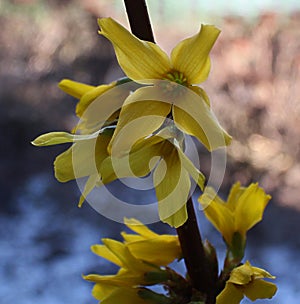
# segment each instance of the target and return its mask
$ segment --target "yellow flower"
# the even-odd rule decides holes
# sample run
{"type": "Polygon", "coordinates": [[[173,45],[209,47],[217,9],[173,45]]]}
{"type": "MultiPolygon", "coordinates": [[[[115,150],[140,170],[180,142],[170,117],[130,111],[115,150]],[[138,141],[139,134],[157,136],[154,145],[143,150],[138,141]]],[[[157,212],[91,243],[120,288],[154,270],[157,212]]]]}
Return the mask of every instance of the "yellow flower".
{"type": "Polygon", "coordinates": [[[93,86],[70,80],[64,79],[59,83],[58,87],[68,94],[80,100],[79,101],[76,106],[76,115],[81,118],[81,122],[77,125],[76,130],[80,130],[81,134],[87,134],[92,133],[102,128],[115,122],[115,124],[121,108],[125,99],[126,99],[134,85],[135,84],[128,79],[123,79],[106,84],[97,86],[93,86]],[[132,84],[123,86],[121,84],[127,83],[130,82],[132,84]]]}
{"type": "Polygon", "coordinates": [[[85,187],[79,202],[79,206],[81,206],[85,198],[100,181],[99,169],[103,160],[108,157],[107,147],[113,132],[111,128],[107,127],[99,132],[89,135],[77,135],[64,132],[52,132],[42,135],[35,139],[32,143],[37,146],[47,146],[65,143],[73,143],[71,147],[64,152],[57,156],[54,162],[55,177],[61,182],[66,182],[84,177],[88,177],[85,187]]]}
{"type": "MultiPolygon", "coordinates": [[[[85,279],[95,283],[93,290],[93,296],[102,302],[100,303],[146,303],[138,294],[141,286],[147,286],[162,282],[167,280],[169,276],[166,270],[159,268],[160,261],[156,260],[156,265],[150,264],[148,260],[149,254],[145,253],[145,259],[141,254],[141,259],[133,255],[130,248],[128,245],[131,241],[124,243],[126,244],[110,239],[102,239],[104,245],[95,245],[91,247],[92,251],[99,256],[104,258],[120,267],[119,271],[114,275],[105,275],[91,274],[83,277],[85,279]]],[[[153,232],[139,222],[132,219],[133,220],[126,220],[128,226],[139,224],[136,230],[141,232],[140,237],[145,238],[153,236],[156,239],[160,236],[153,232]]],[[[134,249],[132,250],[135,252],[139,251],[140,256],[141,251],[134,249]]],[[[139,237],[139,235],[134,236],[139,237]]]]}
{"type": "Polygon", "coordinates": [[[105,275],[91,274],[83,277],[87,280],[97,283],[111,284],[115,284],[118,286],[127,286],[146,285],[149,283],[145,279],[145,275],[147,272],[156,271],[157,267],[151,265],[143,262],[143,261],[138,259],[133,256],[126,245],[120,242],[116,241],[112,239],[102,239],[103,245],[93,245],[91,248],[92,251],[99,256],[104,258],[120,267],[118,273],[114,275],[105,275]]]}
{"type": "Polygon", "coordinates": [[[208,76],[210,68],[209,53],[215,42],[220,32],[216,27],[209,25],[202,25],[199,33],[180,42],[173,50],[170,57],[155,44],[150,42],[140,40],[111,18],[98,19],[100,33],[112,42],[119,63],[126,75],[136,82],[146,84],[154,84],[154,86],[140,88],[126,100],[120,114],[119,122],[109,148],[116,146],[116,150],[123,151],[128,151],[132,143],[158,130],[171,113],[177,127],[184,132],[194,136],[210,150],[230,144],[231,137],[222,129],[209,107],[209,101],[205,91],[194,85],[203,82],[208,76]],[[151,119],[141,119],[138,126],[130,136],[130,143],[119,135],[128,124],[139,118],[143,118],[151,114],[151,119]]]}
{"type": "Polygon", "coordinates": [[[225,287],[222,291],[217,297],[216,304],[236,304],[240,303],[244,296],[248,297],[250,300],[254,301],[258,299],[272,298],[276,292],[277,288],[275,284],[262,280],[265,278],[272,279],[276,278],[266,271],[260,268],[254,267],[247,261],[245,264],[233,269],[227,282],[225,287]]]}
{"type": "Polygon", "coordinates": [[[125,219],[126,226],[138,234],[129,234],[123,231],[121,234],[125,241],[125,243],[132,255],[136,258],[158,266],[165,266],[173,261],[182,257],[181,249],[179,241],[177,235],[160,235],[152,231],[147,227],[140,222],[134,219],[125,219]]]}
{"type": "Polygon", "coordinates": [[[99,283],[94,286],[92,293],[93,295],[96,299],[101,301],[101,304],[114,304],[118,303],[127,304],[149,304],[149,301],[142,299],[138,294],[139,289],[138,288],[128,287],[124,287],[116,286],[108,284],[99,284],[99,283]]]}
{"type": "Polygon", "coordinates": [[[180,227],[187,219],[186,203],[190,194],[191,184],[190,175],[202,190],[203,188],[205,179],[203,175],[193,164],[182,151],[175,137],[174,132],[168,128],[165,128],[156,135],[142,139],[134,145],[129,153],[122,157],[115,157],[112,155],[103,161],[100,168],[103,183],[106,184],[118,179],[126,177],[140,177],[145,176],[153,170],[153,181],[158,202],[159,217],[164,222],[174,227],[180,227]]]}
{"type": "Polygon", "coordinates": [[[216,229],[222,233],[224,239],[229,247],[231,247],[235,237],[241,238],[242,243],[245,243],[247,231],[260,221],[262,220],[263,213],[266,206],[271,197],[272,196],[266,194],[263,189],[259,187],[257,183],[252,183],[246,188],[240,186],[240,183],[235,183],[231,189],[228,199],[226,203],[219,197],[216,194],[212,188],[206,188],[203,195],[198,198],[204,209],[204,212],[209,221],[214,225],[216,229]]]}
{"type": "Polygon", "coordinates": [[[64,132],[52,132],[42,135],[35,139],[32,143],[37,146],[46,146],[67,143],[73,143],[73,145],[63,153],[56,157],[54,164],[55,176],[59,182],[66,182],[84,177],[88,177],[85,187],[79,202],[79,206],[81,206],[85,198],[100,181],[99,169],[102,162],[108,155],[107,148],[115,128],[116,120],[119,114],[121,106],[135,84],[127,79],[122,79],[111,83],[107,85],[93,86],[70,80],[64,79],[59,83],[59,87],[65,92],[79,100],[76,107],[76,113],[81,119],[74,131],[80,130],[81,135],[64,132]],[[123,86],[121,84],[130,82],[130,84],[123,86]]]}

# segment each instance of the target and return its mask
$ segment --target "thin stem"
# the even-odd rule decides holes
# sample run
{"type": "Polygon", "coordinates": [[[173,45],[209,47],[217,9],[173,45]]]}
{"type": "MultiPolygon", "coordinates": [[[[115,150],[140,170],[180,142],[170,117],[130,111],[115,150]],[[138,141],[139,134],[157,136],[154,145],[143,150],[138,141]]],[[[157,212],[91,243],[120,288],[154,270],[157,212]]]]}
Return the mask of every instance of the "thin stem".
{"type": "Polygon", "coordinates": [[[155,42],[153,34],[149,16],[146,5],[145,0],[124,0],[125,5],[127,14],[129,21],[132,33],[140,39],[152,42],[155,42]]]}
{"type": "MultiPolygon", "coordinates": [[[[191,280],[193,286],[198,290],[210,295],[214,294],[213,282],[208,262],[206,258],[201,236],[198,226],[193,204],[191,197],[187,203],[187,208],[188,218],[186,222],[181,226],[177,228],[177,232],[181,246],[182,251],[185,262],[186,267],[191,280]]],[[[206,304],[210,304],[214,303],[214,299],[207,299],[206,304]]],[[[213,298],[213,296],[208,296],[208,298],[213,298]]]]}

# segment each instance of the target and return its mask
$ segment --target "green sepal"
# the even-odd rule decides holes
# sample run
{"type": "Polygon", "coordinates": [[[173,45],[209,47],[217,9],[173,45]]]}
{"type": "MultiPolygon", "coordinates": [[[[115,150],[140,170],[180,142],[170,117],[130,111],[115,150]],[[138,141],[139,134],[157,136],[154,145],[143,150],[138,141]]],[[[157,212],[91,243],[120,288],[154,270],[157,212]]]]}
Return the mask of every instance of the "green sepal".
{"type": "Polygon", "coordinates": [[[134,91],[143,86],[144,85],[139,84],[135,82],[131,79],[127,77],[121,77],[123,78],[119,78],[116,82],[116,86],[122,85],[125,84],[130,83],[130,87],[131,91],[134,91]]]}
{"type": "Polygon", "coordinates": [[[145,300],[151,302],[149,303],[167,304],[172,304],[173,302],[174,301],[170,298],[169,298],[162,294],[159,294],[151,290],[144,288],[142,288],[138,290],[138,296],[145,300]]]}
{"type": "Polygon", "coordinates": [[[244,237],[238,232],[235,232],[232,237],[232,241],[228,249],[229,256],[228,256],[235,264],[239,264],[243,258],[244,257],[245,249],[246,242],[244,237]]]}
{"type": "Polygon", "coordinates": [[[164,270],[160,270],[162,271],[153,271],[147,272],[144,274],[144,278],[147,283],[151,284],[155,284],[159,283],[164,282],[170,279],[170,276],[168,272],[164,270]]]}

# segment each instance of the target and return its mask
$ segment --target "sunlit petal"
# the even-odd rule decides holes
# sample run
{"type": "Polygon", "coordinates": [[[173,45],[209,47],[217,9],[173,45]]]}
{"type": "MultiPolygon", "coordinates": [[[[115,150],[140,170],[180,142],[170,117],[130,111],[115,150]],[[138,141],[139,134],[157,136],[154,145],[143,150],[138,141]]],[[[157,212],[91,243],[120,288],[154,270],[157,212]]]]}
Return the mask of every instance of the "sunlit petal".
{"type": "Polygon", "coordinates": [[[208,76],[210,69],[210,63],[209,54],[214,44],[220,33],[220,31],[215,26],[209,25],[202,25],[199,33],[180,42],[173,50],[171,54],[171,58],[174,69],[178,71],[183,73],[188,79],[188,83],[193,84],[197,84],[202,82],[206,80],[208,76]]]}
{"type": "Polygon", "coordinates": [[[164,74],[170,70],[170,61],[167,55],[156,44],[138,39],[122,26],[111,18],[103,18],[97,20],[100,27],[99,33],[101,34],[111,41],[114,47],[117,58],[120,65],[128,77],[136,81],[141,81],[149,79],[161,79],[164,74]]]}
{"type": "Polygon", "coordinates": [[[78,82],[67,79],[63,79],[63,80],[59,82],[58,87],[65,92],[70,95],[78,99],[79,99],[85,94],[91,90],[92,90],[96,87],[94,86],[93,86],[78,82]]]}
{"type": "Polygon", "coordinates": [[[234,286],[233,284],[227,283],[225,287],[222,291],[217,297],[216,300],[216,304],[239,304],[243,298],[244,297],[243,292],[234,286]]]}
{"type": "Polygon", "coordinates": [[[183,96],[178,96],[174,102],[173,111],[173,115],[176,126],[185,133],[194,136],[201,142],[202,142],[209,151],[213,150],[217,148],[225,146],[229,144],[232,139],[220,125],[217,119],[212,112],[203,99],[200,95],[196,94],[191,90],[186,89],[183,96]]]}
{"type": "Polygon", "coordinates": [[[113,82],[107,85],[102,85],[95,87],[92,89],[86,92],[80,99],[76,107],[76,113],[80,118],[84,112],[93,101],[99,96],[103,94],[109,90],[115,87],[116,83],[117,82],[113,82]]]}
{"type": "Polygon", "coordinates": [[[270,195],[266,195],[263,189],[258,186],[258,184],[252,184],[247,188],[246,188],[240,197],[236,209],[236,226],[241,234],[244,234],[257,223],[262,220],[263,213],[265,208],[271,197],[270,195]]]}
{"type": "Polygon", "coordinates": [[[183,166],[179,157],[177,150],[174,148],[165,153],[164,158],[155,169],[153,177],[158,202],[159,214],[161,220],[169,224],[170,226],[177,227],[181,226],[187,220],[186,203],[188,198],[191,185],[189,174],[183,166]]]}
{"type": "Polygon", "coordinates": [[[244,293],[250,300],[254,301],[258,299],[272,298],[275,294],[277,290],[276,284],[262,280],[255,280],[244,289],[244,293]]]}
{"type": "Polygon", "coordinates": [[[245,285],[251,282],[253,273],[252,267],[248,261],[246,263],[234,269],[233,270],[230,275],[230,280],[229,278],[228,282],[233,283],[239,285],[245,285]]]}
{"type": "Polygon", "coordinates": [[[160,158],[162,147],[161,143],[161,139],[157,137],[150,137],[139,142],[135,145],[133,145],[132,149],[129,153],[122,156],[114,156],[114,154],[105,159],[102,163],[100,170],[103,184],[109,183],[114,180],[127,177],[142,177],[148,174],[153,169],[160,158]]]}
{"type": "Polygon", "coordinates": [[[114,290],[120,288],[118,287],[109,285],[109,284],[98,283],[97,285],[97,282],[93,288],[92,293],[94,297],[98,300],[102,300],[110,295],[114,290]]]}
{"type": "Polygon", "coordinates": [[[66,182],[73,179],[88,176],[95,174],[99,174],[99,169],[101,164],[104,159],[108,156],[106,148],[111,137],[103,133],[98,136],[97,138],[93,138],[85,140],[81,140],[74,143],[71,148],[70,148],[58,156],[57,157],[54,162],[55,176],[60,182],[66,182]]]}
{"type": "Polygon", "coordinates": [[[200,188],[202,190],[204,189],[205,177],[195,166],[191,161],[181,150],[182,149],[178,149],[178,154],[181,160],[183,166],[191,176],[200,188]]]}
{"type": "Polygon", "coordinates": [[[119,287],[121,288],[116,289],[106,298],[101,301],[101,304],[114,304],[118,303],[127,304],[147,304],[148,302],[139,297],[137,293],[137,289],[131,288],[119,287]]]}
{"type": "Polygon", "coordinates": [[[235,182],[237,183],[233,184],[230,190],[227,201],[227,206],[230,210],[234,211],[237,207],[239,200],[240,197],[245,190],[245,187],[241,187],[241,186],[240,182],[235,182]]]}
{"type": "Polygon", "coordinates": [[[169,235],[164,237],[164,239],[160,238],[156,238],[144,240],[133,242],[128,243],[127,246],[132,254],[137,258],[156,265],[165,266],[181,256],[181,252],[179,244],[178,239],[174,236],[169,235]]]}
{"type": "Polygon", "coordinates": [[[151,230],[145,225],[143,224],[139,221],[133,218],[125,218],[124,221],[125,224],[128,228],[142,236],[146,238],[154,238],[158,236],[160,236],[159,235],[151,230]]]}
{"type": "Polygon", "coordinates": [[[32,142],[33,145],[38,146],[48,146],[66,143],[69,143],[77,141],[81,141],[95,138],[99,135],[97,133],[89,135],[80,135],[72,134],[65,132],[51,132],[49,133],[43,134],[38,137],[33,141],[32,142]]]}
{"type": "Polygon", "coordinates": [[[108,148],[113,155],[120,155],[120,153],[128,153],[132,146],[134,144],[139,140],[150,135],[162,125],[171,109],[171,103],[158,101],[155,97],[159,94],[157,88],[151,87],[146,87],[144,88],[140,88],[127,98],[122,108],[116,130],[108,148]]]}
{"type": "Polygon", "coordinates": [[[199,197],[199,202],[205,207],[204,212],[209,221],[214,225],[217,230],[221,232],[225,240],[226,240],[227,244],[231,243],[232,236],[234,232],[234,219],[233,215],[229,209],[227,208],[225,203],[219,201],[214,191],[210,188],[206,188],[204,194],[199,197]]]}
{"type": "Polygon", "coordinates": [[[115,114],[119,112],[125,100],[130,93],[130,84],[126,84],[121,86],[116,86],[113,88],[109,89],[109,86],[104,90],[100,87],[98,87],[92,91],[83,96],[82,100],[78,103],[77,110],[77,114],[80,116],[81,120],[78,125],[78,129],[84,132],[84,128],[89,130],[87,132],[94,132],[101,129],[105,126],[106,122],[112,119],[117,116],[115,114]],[[100,90],[104,91],[100,95],[100,90]]]}
{"type": "Polygon", "coordinates": [[[109,261],[121,267],[123,266],[123,264],[121,260],[110,250],[104,245],[100,245],[99,244],[91,246],[91,251],[97,255],[104,258],[109,261]]]}

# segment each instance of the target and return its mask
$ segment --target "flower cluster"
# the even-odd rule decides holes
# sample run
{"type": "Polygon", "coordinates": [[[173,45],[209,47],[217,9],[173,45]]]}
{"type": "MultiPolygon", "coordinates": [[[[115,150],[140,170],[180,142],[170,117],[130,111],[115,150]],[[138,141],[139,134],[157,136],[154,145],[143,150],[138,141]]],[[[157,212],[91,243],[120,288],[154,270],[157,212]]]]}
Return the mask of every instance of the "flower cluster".
{"type": "MultiPolygon", "coordinates": [[[[92,274],[84,276],[84,279],[95,283],[93,290],[93,294],[95,298],[106,304],[124,303],[203,303],[206,296],[193,289],[191,282],[188,277],[183,277],[168,265],[172,262],[172,267],[176,269],[176,264],[182,255],[178,237],[174,235],[160,235],[155,233],[138,221],[133,219],[125,219],[125,225],[138,234],[129,234],[122,231],[123,242],[116,241],[112,239],[102,239],[103,244],[99,245],[94,245],[90,248],[95,254],[115,264],[120,267],[117,273],[113,275],[106,275],[92,274]],[[151,289],[151,286],[163,286],[165,291],[161,293],[156,292],[151,289]]],[[[264,280],[276,278],[263,269],[252,266],[247,260],[246,263],[234,268],[227,278],[225,283],[221,275],[219,278],[219,284],[225,285],[216,298],[216,304],[238,304],[245,296],[253,301],[257,299],[270,298],[274,295],[277,289],[275,284],[264,280]]]]}
{"type": "Polygon", "coordinates": [[[79,206],[96,185],[103,185],[120,178],[145,176],[155,168],[153,176],[157,199],[160,219],[174,227],[179,227],[188,219],[185,205],[190,194],[190,176],[195,180],[197,185],[203,190],[205,177],[184,154],[184,134],[192,135],[209,150],[228,145],[232,139],[220,125],[210,109],[209,99],[204,90],[195,85],[206,80],[210,69],[209,53],[219,34],[219,30],[214,26],[202,25],[199,33],[180,42],[173,50],[170,57],[154,43],[140,40],[111,18],[99,19],[100,33],[112,42],[119,63],[128,78],[96,87],[64,79],[58,86],[67,93],[79,99],[76,109],[80,122],[72,134],[64,132],[52,132],[38,137],[32,144],[43,146],[65,143],[74,143],[69,149],[57,157],[54,163],[56,179],[63,182],[84,177],[88,177],[79,206]],[[155,155],[165,162],[149,162],[155,155]],[[77,130],[81,134],[74,134],[77,130]]]}
{"type": "Polygon", "coordinates": [[[138,39],[122,26],[111,18],[99,19],[100,33],[112,43],[118,61],[126,76],[109,84],[93,86],[66,79],[58,84],[62,90],[79,100],[76,107],[76,113],[80,121],[71,132],[53,132],[41,135],[33,141],[34,145],[45,146],[69,143],[71,147],[56,157],[54,164],[55,176],[61,182],[86,178],[85,186],[79,201],[79,207],[96,186],[104,186],[118,179],[151,176],[155,190],[160,220],[179,230],[189,219],[186,204],[191,195],[192,181],[199,187],[202,193],[198,200],[207,218],[222,235],[227,249],[223,266],[220,270],[215,248],[207,241],[201,244],[202,263],[206,263],[212,285],[203,289],[197,288],[189,273],[183,276],[176,272],[176,262],[183,258],[188,259],[179,236],[156,234],[137,220],[125,218],[125,225],[137,234],[122,232],[123,242],[107,238],[102,240],[103,244],[92,246],[92,252],[118,266],[118,273],[111,275],[88,274],[83,279],[94,282],[93,295],[103,304],[126,303],[150,303],[183,304],[199,303],[237,304],[246,296],[252,301],[262,298],[271,298],[276,292],[276,285],[263,279],[275,279],[272,275],[263,269],[252,266],[249,261],[242,263],[245,253],[247,231],[262,220],[263,213],[271,197],[255,183],[243,188],[239,183],[233,185],[225,203],[211,187],[205,187],[205,177],[185,153],[186,135],[192,136],[209,151],[229,145],[232,138],[220,125],[210,106],[210,101],[205,91],[196,85],[207,79],[210,69],[210,52],[220,32],[215,26],[202,25],[198,33],[182,41],[174,48],[169,56],[156,44],[138,39]],[[163,287],[164,292],[160,293],[153,287],[163,287]]]}
{"type": "Polygon", "coordinates": [[[146,299],[168,299],[166,295],[157,294],[146,287],[160,284],[169,289],[169,293],[170,299],[175,296],[177,286],[185,280],[182,277],[166,266],[181,256],[180,245],[177,236],[169,235],[158,235],[136,220],[132,219],[125,219],[126,226],[138,234],[134,234],[122,233],[124,241],[120,242],[112,239],[102,239],[103,244],[99,245],[95,245],[91,247],[92,251],[99,256],[121,267],[115,275],[105,275],[91,274],[83,277],[85,279],[95,283],[93,290],[94,297],[104,303],[147,303],[146,299]]]}

